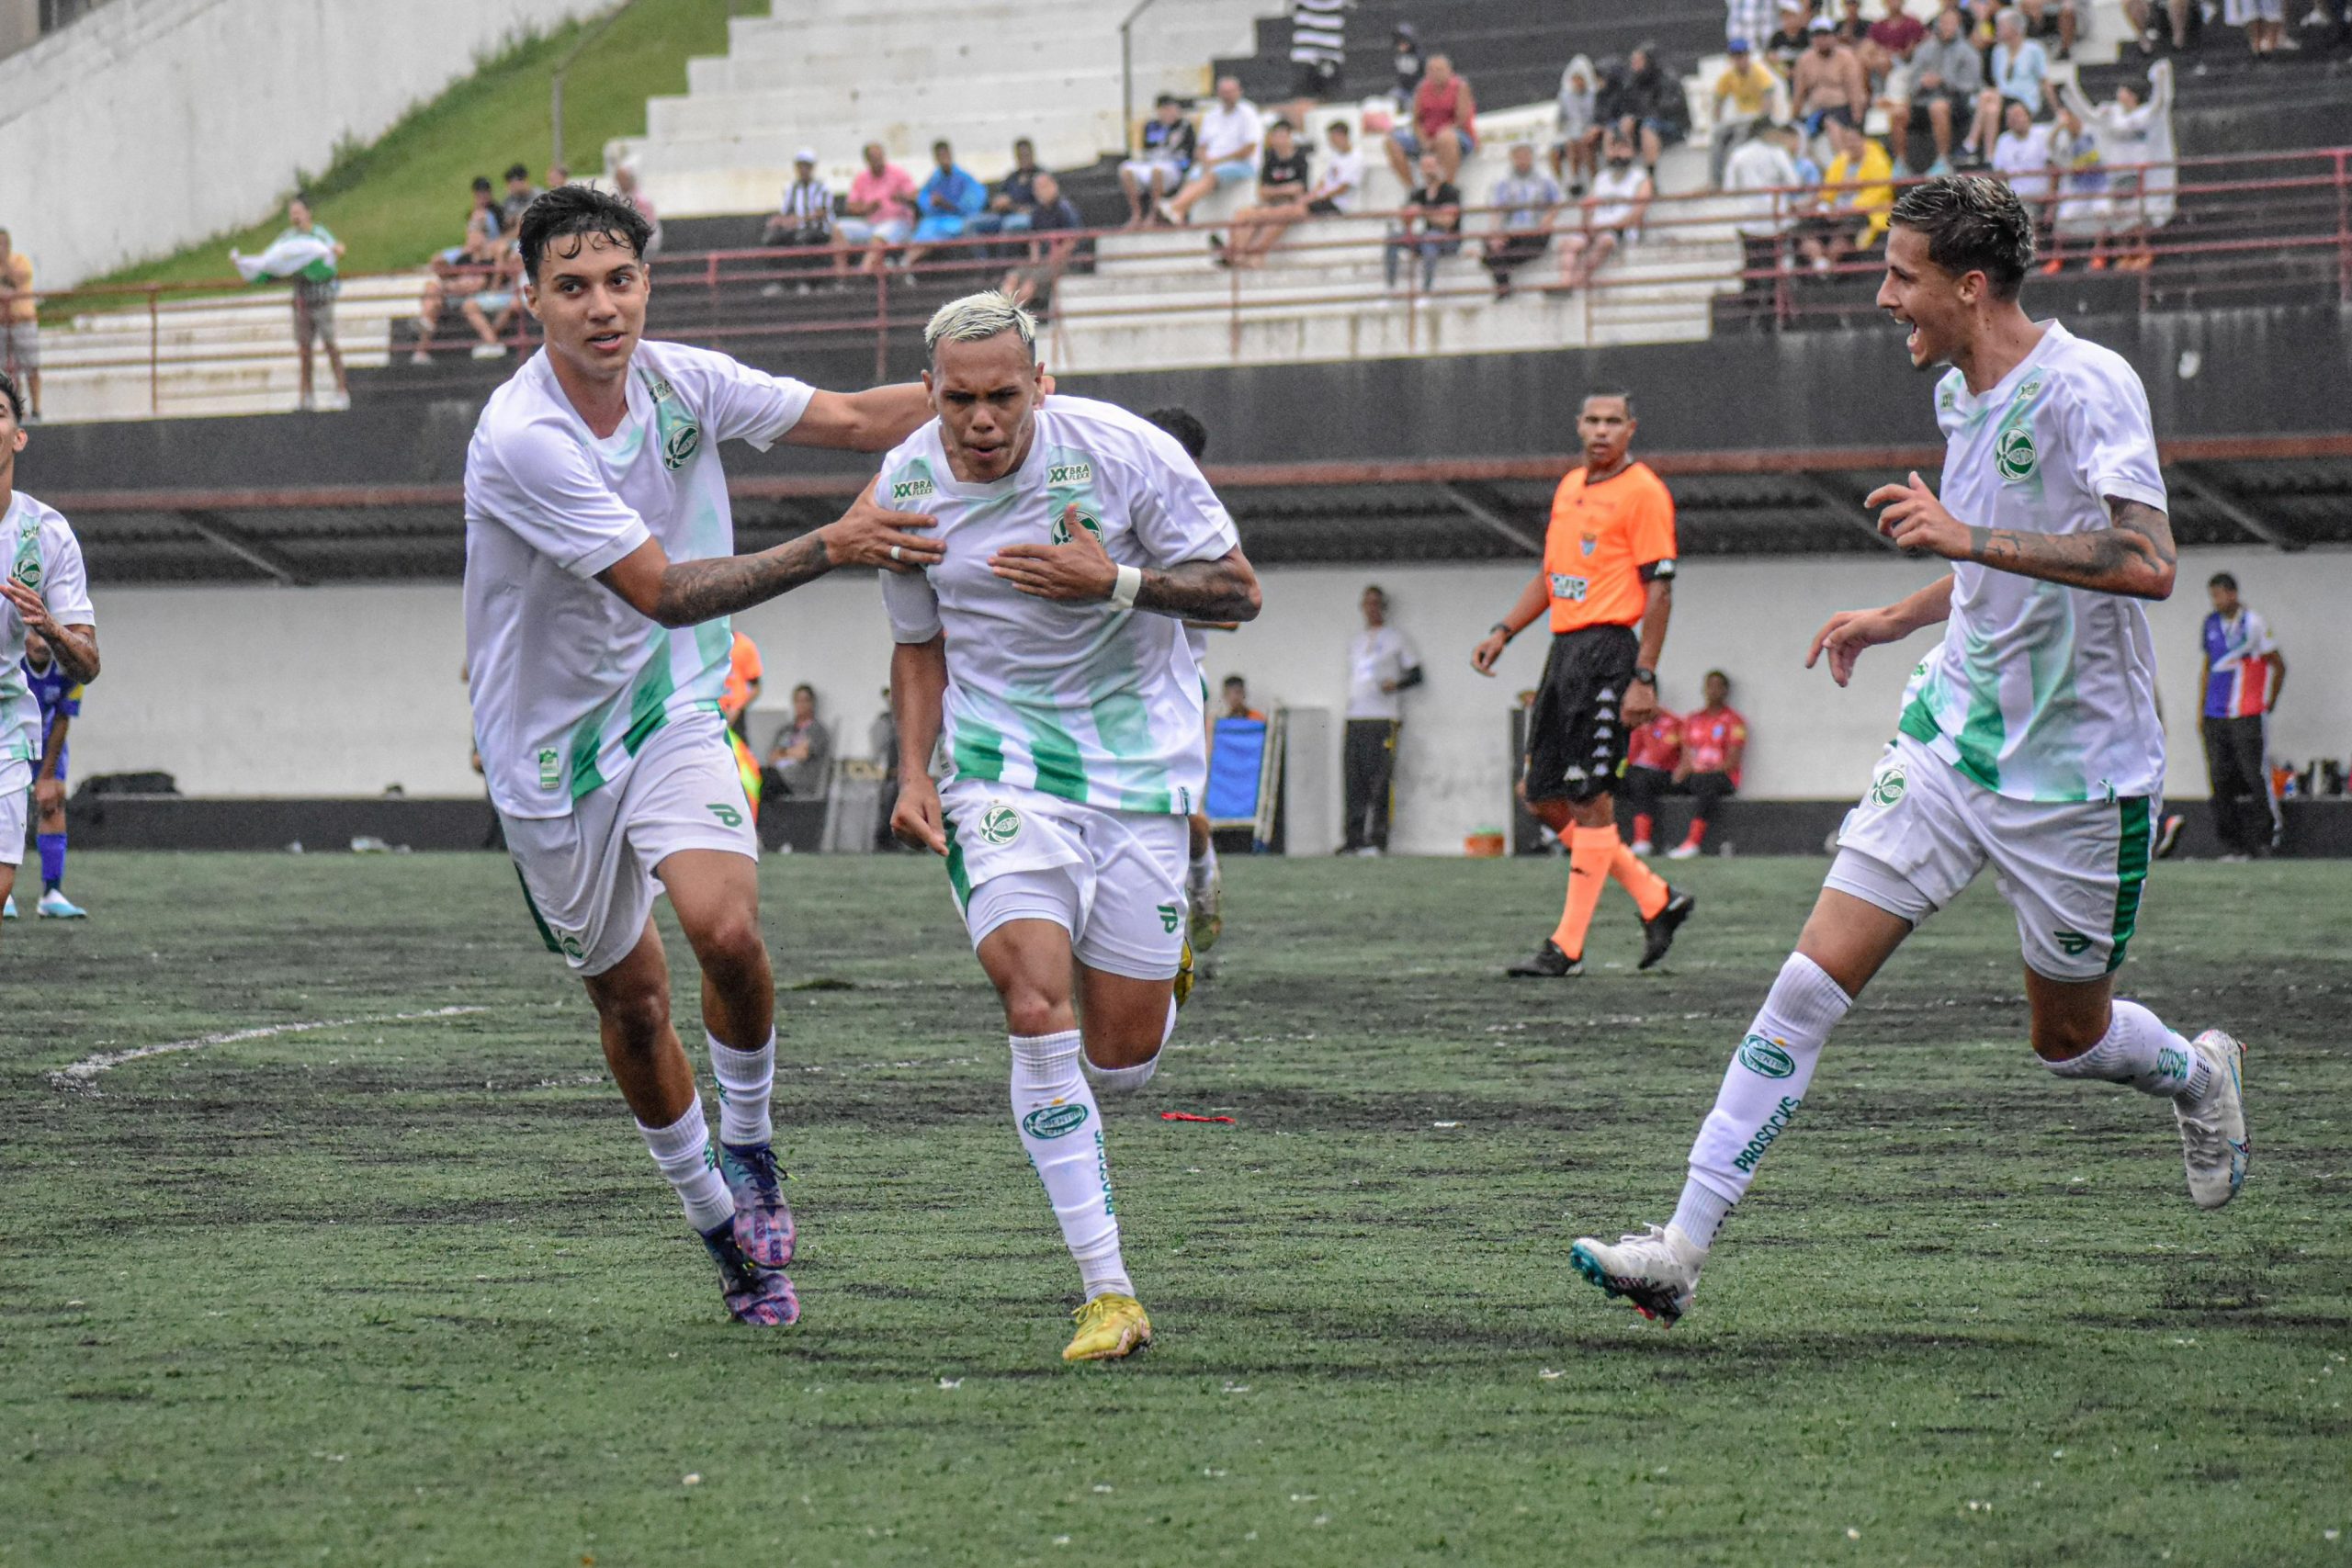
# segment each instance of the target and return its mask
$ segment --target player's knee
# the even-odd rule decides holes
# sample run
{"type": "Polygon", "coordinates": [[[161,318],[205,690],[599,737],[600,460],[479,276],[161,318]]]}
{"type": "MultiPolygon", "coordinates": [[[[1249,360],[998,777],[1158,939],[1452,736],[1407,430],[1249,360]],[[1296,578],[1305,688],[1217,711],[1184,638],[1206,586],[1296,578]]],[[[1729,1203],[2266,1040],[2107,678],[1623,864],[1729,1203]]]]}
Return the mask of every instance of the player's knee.
{"type": "Polygon", "coordinates": [[[766,953],[755,910],[730,909],[711,918],[695,937],[696,954],[707,974],[752,976],[766,965],[766,953]]]}
{"type": "Polygon", "coordinates": [[[1035,1037],[1059,1032],[1067,1027],[1070,1010],[1066,999],[1051,995],[1045,987],[1023,980],[1016,980],[1002,992],[1008,1032],[1015,1036],[1035,1037]]]}
{"type": "Polygon", "coordinates": [[[633,1055],[650,1052],[662,1038],[670,1023],[670,998],[666,981],[609,991],[597,997],[597,1008],[612,1046],[633,1055]]]}

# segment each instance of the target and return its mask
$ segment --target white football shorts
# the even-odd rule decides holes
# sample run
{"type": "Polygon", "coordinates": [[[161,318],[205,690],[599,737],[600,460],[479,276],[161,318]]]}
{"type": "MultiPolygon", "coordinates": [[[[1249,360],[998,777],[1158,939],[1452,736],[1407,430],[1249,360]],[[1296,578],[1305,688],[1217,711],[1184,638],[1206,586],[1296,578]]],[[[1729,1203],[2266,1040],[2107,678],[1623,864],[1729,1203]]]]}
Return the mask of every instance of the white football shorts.
{"type": "Polygon", "coordinates": [[[21,864],[25,848],[33,780],[33,764],[21,759],[0,761],[0,864],[14,866],[21,864]]]}
{"type": "Polygon", "coordinates": [[[604,973],[623,960],[641,939],[659,887],[653,873],[669,855],[684,849],[710,849],[758,858],[757,831],[723,724],[716,712],[673,719],[651,734],[625,776],[577,798],[570,817],[502,819],[506,840],[542,938],[583,978],[604,973]]]}
{"type": "Polygon", "coordinates": [[[1031,789],[984,781],[956,780],[942,792],[950,884],[976,947],[998,927],[1014,919],[1047,919],[1069,931],[1074,957],[1089,968],[1141,980],[1172,979],[1179,970],[1187,919],[1183,882],[1189,853],[1188,823],[1183,815],[1114,811],[1074,803],[1031,789]]]}
{"type": "Polygon", "coordinates": [[[2162,801],[2146,796],[2083,804],[2020,801],[1986,790],[1908,736],[1901,736],[1885,750],[1861,801],[1848,814],[1838,833],[1839,854],[1825,884],[1916,922],[1950,903],[1989,863],[2017,919],[2024,961],[2035,973],[2061,981],[2092,980],[2120,967],[2135,929],[2162,801]]]}

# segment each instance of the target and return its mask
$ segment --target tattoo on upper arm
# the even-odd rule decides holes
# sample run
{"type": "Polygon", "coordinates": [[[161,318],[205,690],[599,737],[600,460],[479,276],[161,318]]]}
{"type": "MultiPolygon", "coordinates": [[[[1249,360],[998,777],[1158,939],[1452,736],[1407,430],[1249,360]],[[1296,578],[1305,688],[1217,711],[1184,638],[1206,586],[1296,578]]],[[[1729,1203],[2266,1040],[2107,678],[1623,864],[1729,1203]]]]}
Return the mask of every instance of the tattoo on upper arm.
{"type": "Polygon", "coordinates": [[[832,567],[823,537],[813,531],[775,548],[752,555],[713,558],[669,565],[664,572],[654,619],[673,626],[698,624],[755,605],[825,574],[832,567]]]}

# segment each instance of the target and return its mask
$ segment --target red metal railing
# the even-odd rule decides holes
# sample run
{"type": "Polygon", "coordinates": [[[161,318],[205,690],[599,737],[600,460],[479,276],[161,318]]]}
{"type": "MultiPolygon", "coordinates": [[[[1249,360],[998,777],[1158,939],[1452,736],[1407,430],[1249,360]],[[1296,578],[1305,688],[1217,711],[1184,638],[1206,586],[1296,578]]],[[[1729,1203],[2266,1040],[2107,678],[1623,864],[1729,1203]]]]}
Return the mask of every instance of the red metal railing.
{"type": "MultiPolygon", "coordinates": [[[[1222,321],[1237,352],[1247,322],[1299,310],[1381,304],[1363,283],[1298,266],[1220,271],[1210,264],[1209,236],[1231,242],[1230,220],[1191,229],[1101,230],[970,237],[926,245],[916,270],[864,271],[854,252],[837,278],[834,252],[821,247],[716,249],[657,257],[649,334],[739,350],[871,344],[876,377],[887,375],[891,347],[913,337],[940,299],[1036,265],[1056,271],[1035,247],[1068,242],[1072,272],[1111,262],[1105,279],[1153,272],[1165,278],[1197,267],[1199,287],[1175,297],[1103,289],[1056,303],[1050,320],[1062,332],[1091,322],[1222,321]],[[1115,258],[1094,255],[1099,242],[1120,235],[1115,258]]],[[[2142,310],[2179,295],[2210,304],[2300,281],[2293,269],[2352,304],[2352,147],[2311,152],[2181,159],[2175,167],[2174,218],[2139,240],[2129,234],[2149,200],[2138,169],[2118,169],[2109,271],[2135,278],[2142,310]]],[[[1718,313],[1776,328],[1870,308],[1858,282],[1879,274],[1883,259],[1868,252],[1830,258],[1819,267],[1797,253],[1797,242],[1815,231],[1818,189],[1662,195],[1649,202],[1634,257],[1676,236],[1729,243],[1733,222],[1785,232],[1748,246],[1744,266],[1724,254],[1630,271],[1616,260],[1572,292],[1560,286],[1561,243],[1517,269],[1521,290],[1571,293],[1589,341],[1596,325],[1623,331],[1690,304],[1661,292],[1676,285],[1707,285],[1718,313]]],[[[167,347],[175,320],[195,312],[288,313],[287,293],[219,281],[88,287],[38,295],[49,371],[144,373],[150,412],[164,412],[169,374],[291,360],[291,344],[205,343],[203,331],[167,347]],[[68,320],[140,322],[103,352],[61,355],[68,320]]],[[[1278,243],[1282,254],[1377,269],[1390,243],[1380,234],[1331,235],[1310,219],[1290,229],[1278,243]]],[[[1407,345],[1419,343],[1422,303],[1470,304],[1492,294],[1483,279],[1420,288],[1416,256],[1406,254],[1393,304],[1405,311],[1407,345]]],[[[456,358],[478,339],[453,329],[461,295],[454,292],[428,349],[435,361],[456,358]]],[[[1462,251],[1476,255],[1499,209],[1464,207],[1462,251]]],[[[2079,271],[2093,260],[2087,241],[2060,233],[2055,254],[2064,268],[2079,271]]],[[[1555,238],[1580,231],[1582,208],[1570,202],[1543,231],[1555,238]]],[[[502,350],[528,347],[532,329],[526,316],[497,336],[502,350]]],[[[422,274],[354,275],[346,283],[398,277],[422,290],[422,274]]],[[[390,346],[397,362],[419,344],[396,333],[390,346]]],[[[2041,205],[2054,217],[2064,190],[2041,205]]],[[[1359,214],[1395,224],[1397,213],[1359,214]]]]}

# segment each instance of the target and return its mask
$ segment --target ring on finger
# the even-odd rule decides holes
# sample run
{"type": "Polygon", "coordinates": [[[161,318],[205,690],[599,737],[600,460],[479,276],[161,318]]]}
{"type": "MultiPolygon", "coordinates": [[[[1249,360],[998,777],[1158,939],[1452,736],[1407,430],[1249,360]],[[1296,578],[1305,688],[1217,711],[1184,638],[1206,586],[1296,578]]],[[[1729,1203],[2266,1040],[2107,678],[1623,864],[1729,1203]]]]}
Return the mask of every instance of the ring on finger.
{"type": "Polygon", "coordinates": [[[894,562],[899,562],[902,558],[902,547],[894,545],[889,547],[889,558],[894,562]]]}

